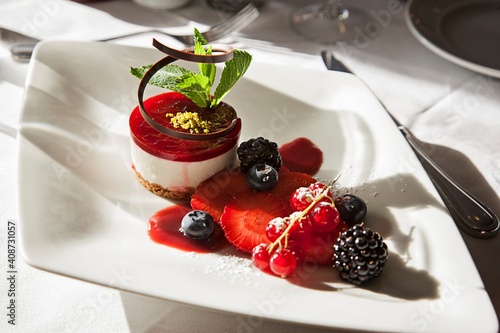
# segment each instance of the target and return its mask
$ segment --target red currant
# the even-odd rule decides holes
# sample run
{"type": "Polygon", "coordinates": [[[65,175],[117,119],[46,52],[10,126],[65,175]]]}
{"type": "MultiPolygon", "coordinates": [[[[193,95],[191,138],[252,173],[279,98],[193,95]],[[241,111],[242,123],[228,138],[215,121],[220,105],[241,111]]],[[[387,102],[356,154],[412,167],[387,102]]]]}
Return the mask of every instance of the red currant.
{"type": "MultiPolygon", "coordinates": [[[[290,230],[290,237],[296,241],[301,245],[308,244],[310,241],[311,236],[313,227],[309,218],[306,214],[303,218],[296,220],[290,230]]],[[[290,215],[291,221],[297,219],[301,212],[295,212],[290,215]]]]}
{"type": "Polygon", "coordinates": [[[284,278],[291,274],[295,270],[297,263],[296,259],[292,251],[286,248],[278,249],[271,255],[270,262],[270,267],[272,272],[279,276],[284,278]]]}
{"type": "Polygon", "coordinates": [[[252,253],[252,261],[254,265],[255,266],[261,270],[265,270],[269,268],[270,262],[270,258],[271,256],[267,250],[268,244],[262,243],[253,248],[252,253]]]}
{"type": "Polygon", "coordinates": [[[284,219],[280,217],[277,217],[270,221],[269,221],[267,226],[266,227],[266,234],[269,240],[272,242],[276,241],[281,235],[284,231],[287,228],[288,224],[284,219]]]}
{"type": "Polygon", "coordinates": [[[310,205],[314,198],[313,199],[312,192],[306,187],[300,187],[294,191],[290,198],[290,204],[291,208],[295,211],[302,211],[304,210],[310,205]]]}
{"type": "Polygon", "coordinates": [[[335,207],[331,203],[325,202],[318,202],[309,213],[312,224],[317,231],[322,233],[326,233],[331,231],[335,229],[338,225],[340,221],[339,213],[335,207]]]}
{"type": "MultiPolygon", "coordinates": [[[[313,197],[315,198],[319,197],[322,192],[328,187],[325,183],[317,182],[312,184],[307,188],[312,192],[313,197]]],[[[319,201],[321,202],[332,202],[333,200],[333,194],[330,188],[329,187],[325,197],[324,198],[319,201]]]]}
{"type": "Polygon", "coordinates": [[[294,255],[296,259],[296,264],[297,266],[301,265],[304,259],[304,254],[302,248],[299,244],[299,243],[293,240],[290,240],[287,247],[294,255]]]}
{"type": "Polygon", "coordinates": [[[315,183],[310,184],[308,188],[312,191],[315,192],[321,192],[327,185],[323,183],[319,182],[315,182],[315,183]]]}

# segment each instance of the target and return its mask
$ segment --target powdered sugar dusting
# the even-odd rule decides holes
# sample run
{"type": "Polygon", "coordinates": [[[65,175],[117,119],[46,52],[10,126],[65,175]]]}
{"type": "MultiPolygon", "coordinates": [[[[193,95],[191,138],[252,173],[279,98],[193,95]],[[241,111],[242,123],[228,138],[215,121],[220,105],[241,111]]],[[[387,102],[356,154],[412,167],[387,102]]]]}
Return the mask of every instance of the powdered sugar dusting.
{"type": "Polygon", "coordinates": [[[199,259],[201,257],[195,252],[186,252],[182,254],[182,257],[185,258],[199,259]]]}
{"type": "MultiPolygon", "coordinates": [[[[377,173],[373,168],[366,173],[360,171],[358,166],[353,166],[349,165],[338,175],[339,181],[333,183],[332,190],[334,197],[346,194],[353,194],[362,197],[366,203],[382,196],[381,194],[389,191],[403,194],[408,191],[408,185],[406,177],[392,178],[386,178],[382,175],[377,173]]],[[[319,179],[323,183],[328,184],[329,180],[319,179]]]]}
{"type": "Polygon", "coordinates": [[[287,225],[287,224],[284,219],[285,218],[279,217],[277,217],[269,221],[268,225],[273,226],[278,233],[282,232],[286,229],[287,225]]]}
{"type": "Polygon", "coordinates": [[[219,258],[214,265],[208,266],[205,269],[204,273],[209,275],[213,275],[219,278],[221,278],[231,283],[240,282],[246,282],[249,286],[251,283],[253,278],[262,274],[261,272],[255,269],[251,260],[247,258],[243,258],[232,255],[226,255],[219,258]]]}

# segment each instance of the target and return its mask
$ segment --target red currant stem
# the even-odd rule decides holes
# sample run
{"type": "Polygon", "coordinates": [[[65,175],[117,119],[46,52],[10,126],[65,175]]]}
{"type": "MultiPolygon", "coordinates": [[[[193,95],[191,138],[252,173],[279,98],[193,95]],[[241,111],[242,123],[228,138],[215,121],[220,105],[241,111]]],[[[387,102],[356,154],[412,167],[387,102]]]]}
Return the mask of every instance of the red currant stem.
{"type": "MultiPolygon", "coordinates": [[[[303,218],[319,201],[325,197],[327,197],[327,194],[330,188],[328,186],[323,189],[323,190],[318,197],[317,197],[297,216],[293,219],[292,219],[287,227],[279,237],[272,243],[268,246],[268,252],[271,253],[278,244],[281,244],[281,240],[285,237],[285,249],[287,246],[288,234],[295,223],[297,221],[303,218]]],[[[333,204],[333,199],[332,202],[333,204]]]]}
{"type": "MultiPolygon", "coordinates": [[[[343,174],[339,173],[336,177],[336,178],[331,181],[329,185],[326,185],[331,188],[333,187],[333,186],[338,180],[341,176],[343,174]]],[[[334,199],[329,197],[329,198],[331,201],[332,208],[333,207],[335,207],[334,199]]]]}

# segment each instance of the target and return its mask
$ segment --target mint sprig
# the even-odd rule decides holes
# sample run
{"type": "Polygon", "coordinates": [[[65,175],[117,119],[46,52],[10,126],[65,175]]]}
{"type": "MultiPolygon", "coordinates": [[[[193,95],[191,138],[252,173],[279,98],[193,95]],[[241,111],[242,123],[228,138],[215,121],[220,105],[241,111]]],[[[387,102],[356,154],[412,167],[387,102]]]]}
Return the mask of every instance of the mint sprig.
{"type": "Polygon", "coordinates": [[[250,65],[252,60],[252,56],[248,53],[241,50],[235,49],[233,52],[233,58],[225,63],[225,66],[221,76],[219,84],[215,90],[214,97],[211,103],[211,107],[214,107],[219,104],[226,95],[239,79],[243,76],[250,65]]]}
{"type": "MultiPolygon", "coordinates": [[[[216,73],[216,64],[198,63],[199,74],[188,69],[172,64],[167,65],[154,74],[149,83],[156,86],[181,93],[190,99],[198,106],[204,108],[215,108],[222,100],[239,79],[243,76],[249,67],[253,57],[245,51],[235,49],[233,52],[233,58],[225,63],[225,66],[221,74],[220,81],[215,90],[213,97],[211,92],[214,84],[216,73]]],[[[194,32],[194,53],[201,55],[212,54],[212,46],[206,47],[207,41],[195,27],[194,32]]],[[[141,79],[152,65],[147,65],[140,67],[130,69],[131,74],[141,79]]]]}

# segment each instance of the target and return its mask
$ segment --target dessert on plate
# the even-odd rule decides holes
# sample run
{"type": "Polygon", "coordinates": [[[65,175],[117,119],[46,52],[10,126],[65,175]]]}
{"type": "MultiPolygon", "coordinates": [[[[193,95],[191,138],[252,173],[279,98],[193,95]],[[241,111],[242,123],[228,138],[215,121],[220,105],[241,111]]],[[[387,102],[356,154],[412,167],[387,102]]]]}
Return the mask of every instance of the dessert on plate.
{"type": "MultiPolygon", "coordinates": [[[[226,135],[219,138],[203,140],[192,140],[179,138],[160,132],[153,128],[145,121],[137,106],[130,115],[131,149],[133,168],[139,180],[144,187],[156,194],[169,199],[188,199],[193,193],[198,184],[218,171],[227,168],[231,168],[236,165],[235,152],[241,130],[241,120],[237,119],[233,130],[226,135]]],[[[167,92],[147,99],[145,104],[151,116],[159,123],[165,126],[172,126],[171,117],[167,117],[166,114],[178,113],[185,109],[190,110],[191,120],[198,119],[192,115],[201,111],[205,111],[181,94],[174,92],[167,92]]],[[[218,105],[219,109],[225,107],[231,108],[228,104],[218,105]]]]}
{"type": "Polygon", "coordinates": [[[169,55],[153,65],[132,69],[131,73],[142,79],[139,88],[139,103],[130,116],[133,167],[140,182],[153,193],[169,199],[189,199],[190,208],[185,205],[171,205],[150,217],[148,233],[153,241],[186,251],[203,252],[217,252],[225,246],[232,246],[245,255],[250,256],[254,266],[265,272],[285,278],[300,273],[295,269],[305,264],[334,266],[343,280],[358,285],[379,276],[388,258],[387,247],[380,234],[363,225],[367,209],[364,200],[352,194],[334,195],[335,180],[320,183],[312,176],[320,170],[324,153],[308,138],[300,137],[279,147],[277,143],[262,137],[253,138],[238,144],[242,123],[231,106],[222,102],[222,98],[245,72],[251,61],[251,56],[244,51],[207,47],[204,37],[195,29],[195,47],[184,51],[174,50],[156,42],[155,46],[169,55]],[[171,91],[143,100],[144,89],[149,82],[171,91]],[[226,61],[219,85],[212,96],[210,89],[214,81],[216,61],[226,61]],[[198,62],[199,74],[170,63],[178,59],[198,62]]]}

